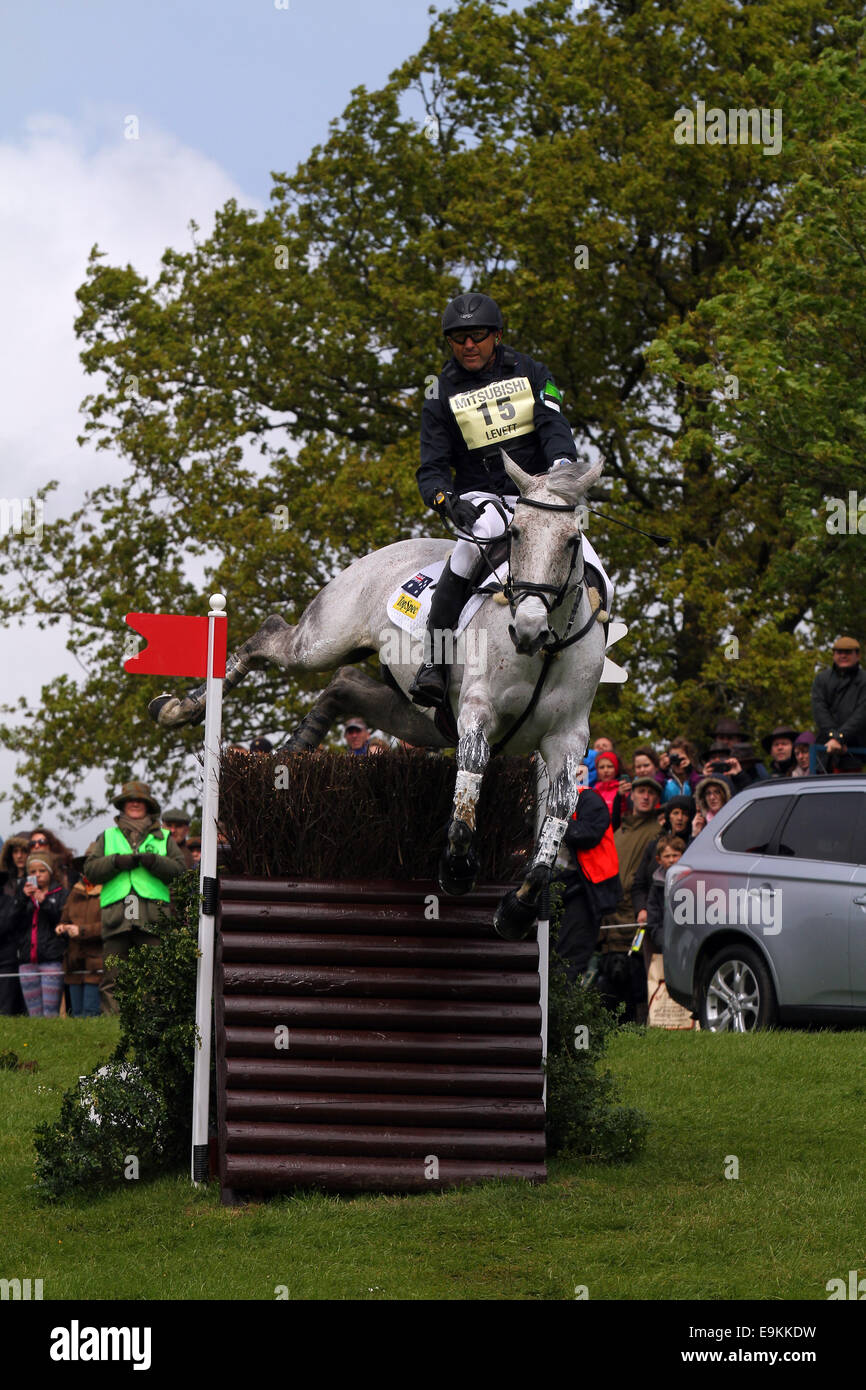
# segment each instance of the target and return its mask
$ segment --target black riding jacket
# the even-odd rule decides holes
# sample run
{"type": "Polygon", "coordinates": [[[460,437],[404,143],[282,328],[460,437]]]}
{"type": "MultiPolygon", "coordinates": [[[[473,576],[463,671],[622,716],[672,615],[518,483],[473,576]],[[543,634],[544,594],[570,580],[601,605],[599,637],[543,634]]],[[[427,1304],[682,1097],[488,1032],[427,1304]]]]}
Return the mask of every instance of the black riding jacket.
{"type": "Polygon", "coordinates": [[[499,449],[504,447],[517,465],[531,476],[546,472],[557,458],[577,459],[574,437],[561,411],[561,396],[546,366],[500,343],[489,363],[482,371],[467,372],[452,358],[439,376],[435,394],[423,403],[420,450],[421,463],[415,475],[423,499],[429,507],[438,491],[464,493],[477,490],[503,495],[516,492],[504,469],[499,449]]]}

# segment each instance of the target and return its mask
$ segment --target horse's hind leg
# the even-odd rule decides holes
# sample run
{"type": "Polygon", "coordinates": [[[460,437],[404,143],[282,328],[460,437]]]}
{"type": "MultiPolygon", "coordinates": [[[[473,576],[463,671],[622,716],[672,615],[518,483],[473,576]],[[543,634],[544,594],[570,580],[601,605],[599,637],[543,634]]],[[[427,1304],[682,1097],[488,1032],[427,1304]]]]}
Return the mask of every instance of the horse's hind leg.
{"type": "Polygon", "coordinates": [[[337,719],[351,715],[362,716],[371,729],[380,728],[414,746],[440,748],[446,747],[447,743],[430,720],[406,700],[404,696],[357,667],[341,667],[278,753],[294,753],[316,749],[337,719]]]}
{"type": "MultiPolygon", "coordinates": [[[[252,662],[257,659],[271,660],[285,667],[299,664],[290,657],[291,646],[297,645],[293,640],[298,628],[290,626],[278,615],[270,615],[254,635],[228,656],[223,691],[225,695],[241,682],[248,673],[252,662]]],[[[205,718],[206,686],[202,684],[181,697],[162,695],[150,702],[148,708],[152,718],[163,728],[199,724],[205,718]]]]}

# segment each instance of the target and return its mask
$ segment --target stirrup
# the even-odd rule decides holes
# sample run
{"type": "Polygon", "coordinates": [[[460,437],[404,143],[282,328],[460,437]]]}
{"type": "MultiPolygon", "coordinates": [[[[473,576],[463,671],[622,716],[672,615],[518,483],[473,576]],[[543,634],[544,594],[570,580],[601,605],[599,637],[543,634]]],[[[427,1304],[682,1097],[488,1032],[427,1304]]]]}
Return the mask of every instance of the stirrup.
{"type": "Polygon", "coordinates": [[[408,693],[413,703],[422,708],[438,708],[444,705],[447,687],[447,680],[441,668],[431,663],[424,662],[420,667],[408,689],[408,693]]]}

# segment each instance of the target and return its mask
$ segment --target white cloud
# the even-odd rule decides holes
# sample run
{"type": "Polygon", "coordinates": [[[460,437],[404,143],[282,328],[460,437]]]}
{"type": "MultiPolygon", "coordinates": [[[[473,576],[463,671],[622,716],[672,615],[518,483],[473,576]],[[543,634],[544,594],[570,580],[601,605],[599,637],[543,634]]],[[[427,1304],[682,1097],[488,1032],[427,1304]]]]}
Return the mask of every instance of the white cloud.
{"type": "MultiPolygon", "coordinates": [[[[195,219],[205,237],[212,228],[215,210],[233,195],[244,206],[257,206],[214,161],[187,147],[140,115],[138,140],[124,137],[124,112],[93,107],[78,125],[49,113],[30,116],[20,139],[0,142],[0,292],[4,331],[0,340],[0,378],[4,403],[0,418],[0,497],[22,497],[52,478],[61,482],[46,506],[45,523],[79,503],[86,489],[121,474],[122,460],[75,444],[81,430],[80,401],[100,383],[82,371],[73,326],[78,310],[74,291],[84,281],[89,250],[96,242],[111,264],[130,265],[152,279],[167,246],[185,250],[191,245],[188,223],[195,219]]],[[[60,627],[45,632],[30,627],[0,632],[0,702],[10,703],[22,695],[35,700],[42,685],[63,671],[74,676],[80,669],[65,648],[60,627]]],[[[14,758],[0,750],[0,790],[10,790],[14,773],[14,758]]],[[[94,773],[82,790],[101,797],[102,778],[94,773]]],[[[0,833],[9,833],[8,805],[0,810],[0,833]]]]}

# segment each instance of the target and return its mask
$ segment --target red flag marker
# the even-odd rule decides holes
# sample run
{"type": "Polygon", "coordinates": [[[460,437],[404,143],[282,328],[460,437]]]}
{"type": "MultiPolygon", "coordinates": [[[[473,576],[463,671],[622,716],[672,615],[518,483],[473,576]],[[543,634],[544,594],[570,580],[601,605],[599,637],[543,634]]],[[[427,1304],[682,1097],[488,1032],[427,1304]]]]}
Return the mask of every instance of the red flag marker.
{"type": "MultiPolygon", "coordinates": [[[[148,645],[136,655],[124,661],[124,669],[131,674],[206,678],[209,617],[139,613],[130,613],[125,616],[126,623],[147,640],[148,645]]],[[[212,677],[223,679],[226,671],[227,639],[227,622],[215,620],[213,664],[212,677]]]]}

